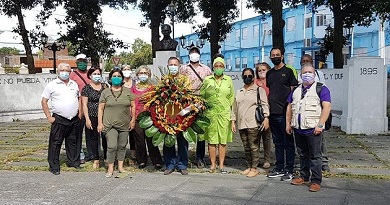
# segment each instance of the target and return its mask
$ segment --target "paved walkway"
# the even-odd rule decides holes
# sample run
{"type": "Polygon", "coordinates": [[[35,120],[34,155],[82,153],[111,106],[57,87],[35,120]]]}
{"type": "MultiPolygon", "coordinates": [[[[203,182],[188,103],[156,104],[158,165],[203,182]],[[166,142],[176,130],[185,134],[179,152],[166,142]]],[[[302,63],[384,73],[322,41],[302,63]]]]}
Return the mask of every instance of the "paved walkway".
{"type": "MultiPolygon", "coordinates": [[[[366,135],[346,135],[339,131],[335,130],[325,133],[330,161],[331,172],[325,175],[328,177],[339,177],[372,178],[380,178],[390,180],[390,136],[384,135],[364,136],[366,135]]],[[[34,120],[32,121],[18,122],[0,123],[0,169],[5,170],[37,170],[48,171],[47,156],[47,150],[49,131],[50,126],[46,120],[34,120]]],[[[244,153],[240,138],[236,135],[233,143],[229,144],[226,162],[226,167],[229,172],[233,174],[237,173],[245,167],[244,153]]],[[[65,167],[65,152],[63,149],[61,157],[62,171],[75,171],[74,169],[65,167]]],[[[198,170],[190,163],[190,172],[205,172],[208,170],[198,170]]],[[[86,172],[91,171],[92,163],[86,163],[84,171],[86,172]]],[[[133,166],[126,166],[129,171],[140,172],[133,166]]],[[[193,144],[190,151],[192,159],[194,157],[193,144]]],[[[259,169],[264,173],[268,170],[259,169]]],[[[150,164],[147,168],[153,170],[150,164]]],[[[103,167],[100,171],[104,171],[103,167]]]]}

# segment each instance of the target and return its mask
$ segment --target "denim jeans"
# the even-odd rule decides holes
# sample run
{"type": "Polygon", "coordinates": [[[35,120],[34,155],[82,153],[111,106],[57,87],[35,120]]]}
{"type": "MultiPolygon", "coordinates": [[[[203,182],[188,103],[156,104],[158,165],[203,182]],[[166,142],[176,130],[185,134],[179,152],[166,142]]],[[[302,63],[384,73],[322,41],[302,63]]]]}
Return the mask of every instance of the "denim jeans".
{"type": "Polygon", "coordinates": [[[171,146],[173,147],[168,147],[164,145],[163,148],[164,161],[166,166],[166,169],[171,170],[175,169],[173,168],[179,168],[177,169],[183,170],[187,169],[188,165],[188,143],[186,139],[184,138],[182,133],[178,133],[177,138],[178,154],[176,155],[175,145],[171,146]]]}
{"type": "Polygon", "coordinates": [[[269,119],[270,121],[270,126],[272,134],[273,142],[275,146],[276,169],[278,171],[286,171],[290,173],[293,173],[295,153],[295,149],[294,140],[293,136],[286,133],[286,115],[275,115],[271,114],[269,119]]]}
{"type": "Polygon", "coordinates": [[[300,175],[305,181],[309,181],[310,177],[313,183],[321,184],[322,180],[322,166],[321,147],[323,135],[322,133],[319,135],[314,135],[313,133],[305,135],[295,132],[295,139],[297,147],[299,147],[301,151],[300,158],[300,175]],[[311,171],[311,177],[310,176],[311,171]]]}

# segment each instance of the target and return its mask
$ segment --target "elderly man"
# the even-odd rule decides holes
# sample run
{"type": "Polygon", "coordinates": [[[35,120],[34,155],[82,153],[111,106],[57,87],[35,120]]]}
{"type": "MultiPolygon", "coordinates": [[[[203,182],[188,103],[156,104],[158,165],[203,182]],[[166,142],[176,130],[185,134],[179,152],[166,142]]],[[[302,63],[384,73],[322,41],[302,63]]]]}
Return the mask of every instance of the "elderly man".
{"type": "MultiPolygon", "coordinates": [[[[187,64],[182,66],[180,70],[180,73],[184,75],[188,76],[192,83],[192,88],[195,92],[195,94],[199,94],[199,91],[203,81],[206,77],[212,74],[211,69],[207,66],[203,64],[200,63],[200,49],[194,46],[189,51],[189,56],[190,62],[187,64]]],[[[197,167],[200,168],[204,168],[205,162],[204,164],[205,150],[205,140],[203,139],[204,140],[197,141],[196,151],[197,161],[197,167]]]]}
{"type": "Polygon", "coordinates": [[[42,100],[41,102],[42,108],[47,119],[51,124],[51,128],[49,140],[48,155],[48,160],[51,172],[55,175],[60,174],[60,168],[59,157],[62,144],[65,137],[66,154],[68,160],[67,165],[71,167],[80,168],[78,143],[79,119],[81,115],[79,111],[80,105],[79,99],[80,95],[79,89],[75,81],[68,79],[71,71],[70,65],[66,63],[61,63],[58,67],[58,78],[47,84],[42,94],[42,100]],[[49,99],[51,100],[52,110],[53,113],[51,115],[48,103],[49,99]]]}
{"type": "MultiPolygon", "coordinates": [[[[79,54],[76,56],[76,60],[77,70],[76,70],[70,74],[70,79],[76,82],[78,86],[80,93],[81,93],[84,86],[90,83],[90,79],[87,76],[87,68],[88,62],[87,58],[85,54],[79,54]]],[[[80,153],[80,161],[82,164],[85,163],[85,157],[84,153],[82,149],[82,135],[85,125],[85,119],[83,116],[80,121],[80,127],[78,135],[79,136],[78,141],[78,145],[80,153]]],[[[90,139],[86,139],[86,144],[87,150],[89,155],[91,155],[92,151],[92,149],[90,143],[90,139]]],[[[87,156],[87,161],[91,159],[92,161],[93,157],[93,156],[87,156]]],[[[82,108],[81,106],[80,108],[80,112],[83,113],[82,108]]]]}
{"type": "Polygon", "coordinates": [[[305,64],[302,68],[301,76],[302,80],[302,84],[292,91],[287,101],[288,103],[286,114],[286,132],[291,135],[294,130],[296,146],[301,150],[300,159],[300,177],[294,178],[291,182],[291,184],[296,185],[307,184],[311,180],[309,191],[315,192],[320,191],[322,179],[321,165],[322,167],[321,146],[325,122],[329,115],[331,108],[331,98],[329,89],[325,86],[319,83],[315,82],[315,68],[310,64],[305,64]]]}

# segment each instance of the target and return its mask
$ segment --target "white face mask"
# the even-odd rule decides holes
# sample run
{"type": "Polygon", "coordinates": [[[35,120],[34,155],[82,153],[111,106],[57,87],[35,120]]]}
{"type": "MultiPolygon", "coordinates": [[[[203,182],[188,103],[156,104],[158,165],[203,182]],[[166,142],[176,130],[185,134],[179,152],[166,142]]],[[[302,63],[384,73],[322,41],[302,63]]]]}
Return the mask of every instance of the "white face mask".
{"type": "Polygon", "coordinates": [[[131,76],[132,72],[131,70],[126,70],[122,71],[124,76],[124,77],[129,78],[131,76]]]}
{"type": "Polygon", "coordinates": [[[191,53],[189,56],[191,62],[199,62],[200,58],[200,54],[196,53],[191,53]]]}
{"type": "Polygon", "coordinates": [[[149,76],[144,74],[140,74],[139,76],[138,74],[138,79],[142,82],[146,82],[147,81],[149,76]]]}
{"type": "Polygon", "coordinates": [[[266,78],[266,72],[259,72],[259,77],[262,78],[266,78]]]}

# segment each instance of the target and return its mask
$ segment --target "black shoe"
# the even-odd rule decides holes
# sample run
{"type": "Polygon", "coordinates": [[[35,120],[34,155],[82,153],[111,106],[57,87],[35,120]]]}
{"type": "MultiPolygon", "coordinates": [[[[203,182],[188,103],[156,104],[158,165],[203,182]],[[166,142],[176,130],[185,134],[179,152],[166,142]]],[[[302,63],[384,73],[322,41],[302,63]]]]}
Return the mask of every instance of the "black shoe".
{"type": "Polygon", "coordinates": [[[267,174],[268,179],[269,178],[273,178],[280,177],[284,175],[283,171],[279,171],[275,169],[272,170],[272,171],[267,174]]]}
{"type": "Polygon", "coordinates": [[[164,175],[168,175],[172,173],[173,171],[174,170],[167,169],[164,171],[164,175]]]}
{"type": "Polygon", "coordinates": [[[142,163],[138,165],[139,170],[140,169],[144,169],[146,167],[146,163],[142,163]]]}
{"type": "Polygon", "coordinates": [[[162,169],[162,166],[160,164],[156,164],[155,167],[156,170],[158,171],[162,169]]]}
{"type": "Polygon", "coordinates": [[[80,164],[85,164],[86,161],[83,159],[81,159],[80,162],[80,164]]]}
{"type": "Polygon", "coordinates": [[[184,175],[188,175],[188,170],[186,169],[182,169],[184,170],[180,170],[181,174],[184,175]]]}
{"type": "Polygon", "coordinates": [[[326,172],[330,172],[330,167],[327,165],[322,165],[322,171],[326,172]]]}
{"type": "Polygon", "coordinates": [[[202,169],[206,166],[205,165],[203,160],[198,160],[197,163],[197,167],[198,169],[202,169]]]}
{"type": "Polygon", "coordinates": [[[60,174],[60,170],[52,169],[50,168],[49,170],[52,174],[57,175],[59,175],[60,174]]]}
{"type": "Polygon", "coordinates": [[[81,170],[82,169],[80,165],[76,166],[73,167],[77,170],[81,170]]]}

